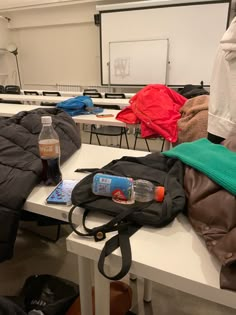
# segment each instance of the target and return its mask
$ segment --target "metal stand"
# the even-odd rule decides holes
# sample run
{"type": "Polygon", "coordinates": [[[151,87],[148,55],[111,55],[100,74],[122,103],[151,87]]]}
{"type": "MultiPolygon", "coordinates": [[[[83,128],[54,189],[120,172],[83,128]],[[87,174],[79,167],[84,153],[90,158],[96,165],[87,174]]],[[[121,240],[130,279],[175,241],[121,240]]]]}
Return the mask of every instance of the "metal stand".
{"type": "Polygon", "coordinates": [[[15,52],[17,53],[14,53],[16,59],[17,71],[18,73],[19,85],[22,90],[22,85],[21,80],[19,68],[18,59],[17,54],[19,53],[15,52]]]}

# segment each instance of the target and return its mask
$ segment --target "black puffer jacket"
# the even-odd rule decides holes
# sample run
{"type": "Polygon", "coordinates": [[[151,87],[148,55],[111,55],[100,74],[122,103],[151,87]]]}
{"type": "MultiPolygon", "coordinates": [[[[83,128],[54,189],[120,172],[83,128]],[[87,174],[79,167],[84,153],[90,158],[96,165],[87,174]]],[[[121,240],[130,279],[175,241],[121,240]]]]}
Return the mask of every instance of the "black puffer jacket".
{"type": "Polygon", "coordinates": [[[40,180],[42,169],[42,164],[39,157],[38,144],[38,136],[41,130],[41,116],[46,115],[52,116],[53,125],[60,138],[61,150],[61,163],[67,160],[81,145],[81,141],[79,132],[72,118],[63,111],[56,108],[40,109],[27,112],[22,112],[8,119],[0,118],[0,262],[12,257],[20,215],[20,211],[27,197],[34,187],[40,180]]]}

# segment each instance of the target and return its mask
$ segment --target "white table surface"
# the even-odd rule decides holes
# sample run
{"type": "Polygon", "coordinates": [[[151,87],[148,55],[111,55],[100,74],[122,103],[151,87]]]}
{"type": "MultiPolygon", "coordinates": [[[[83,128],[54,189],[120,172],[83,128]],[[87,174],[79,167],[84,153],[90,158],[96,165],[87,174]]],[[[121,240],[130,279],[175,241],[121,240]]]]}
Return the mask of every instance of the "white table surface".
{"type": "MultiPolygon", "coordinates": [[[[219,284],[220,264],[208,251],[202,239],[199,238],[190,225],[186,217],[179,215],[173,222],[164,228],[158,229],[147,227],[143,227],[130,238],[132,254],[132,264],[130,272],[145,279],[153,281],[211,301],[231,307],[236,309],[236,293],[228,290],[224,290],[220,289],[219,284]]],[[[78,260],[80,264],[80,273],[83,273],[82,281],[90,281],[90,275],[86,266],[92,262],[94,267],[95,277],[95,298],[98,293],[95,304],[96,306],[96,315],[109,315],[109,281],[98,272],[97,263],[102,249],[106,240],[116,232],[112,232],[105,241],[95,242],[93,238],[80,237],[73,232],[67,239],[67,250],[78,255],[78,260]]],[[[119,248],[111,256],[106,259],[106,263],[114,269],[119,270],[121,260],[119,248]]],[[[93,215],[88,219],[87,226],[90,227],[98,226],[105,222],[104,216],[99,218],[93,215]]],[[[89,315],[90,310],[83,305],[86,311],[83,315],[89,315]]],[[[87,293],[85,288],[85,291],[80,293],[87,299],[87,293]]]]}
{"type": "MultiPolygon", "coordinates": [[[[7,100],[27,102],[47,102],[58,103],[69,99],[72,97],[54,96],[32,95],[25,95],[19,94],[21,95],[13,94],[0,94],[0,99],[7,100]]],[[[96,105],[104,105],[102,106],[111,105],[117,105],[121,107],[119,108],[123,108],[129,105],[129,99],[114,99],[96,98],[92,98],[93,104],[96,105]]]]}
{"type": "MultiPolygon", "coordinates": [[[[99,118],[95,116],[97,115],[92,114],[84,115],[73,116],[72,118],[75,122],[77,124],[81,123],[82,124],[86,124],[88,125],[93,124],[97,124],[111,126],[125,127],[129,125],[123,122],[116,119],[116,115],[121,111],[117,110],[103,109],[105,110],[101,113],[102,115],[107,114],[111,114],[114,116],[112,117],[103,117],[99,118]]],[[[33,110],[39,108],[45,108],[46,106],[41,107],[38,105],[8,104],[0,103],[0,116],[5,117],[11,117],[21,111],[26,111],[33,110]]],[[[136,125],[130,125],[134,127],[136,125]]],[[[51,108],[50,106],[47,107],[51,108]]]]}
{"type": "MultiPolygon", "coordinates": [[[[46,106],[40,107],[39,105],[35,105],[19,104],[12,104],[0,103],[0,116],[3,117],[11,117],[16,114],[22,111],[28,111],[33,110],[39,108],[43,108],[48,107],[46,106]]],[[[48,106],[50,108],[52,108],[52,106],[48,106]]]]}
{"type": "MultiPolygon", "coordinates": [[[[125,127],[129,125],[124,122],[120,121],[116,119],[117,114],[121,111],[120,110],[116,110],[104,109],[104,111],[100,114],[103,115],[110,114],[114,116],[112,117],[108,117],[102,116],[98,118],[97,116],[92,114],[86,115],[81,115],[71,117],[73,118],[73,119],[76,123],[87,124],[97,124],[109,126],[112,126],[125,127]]],[[[134,126],[136,125],[132,125],[130,126],[134,126]]]]}

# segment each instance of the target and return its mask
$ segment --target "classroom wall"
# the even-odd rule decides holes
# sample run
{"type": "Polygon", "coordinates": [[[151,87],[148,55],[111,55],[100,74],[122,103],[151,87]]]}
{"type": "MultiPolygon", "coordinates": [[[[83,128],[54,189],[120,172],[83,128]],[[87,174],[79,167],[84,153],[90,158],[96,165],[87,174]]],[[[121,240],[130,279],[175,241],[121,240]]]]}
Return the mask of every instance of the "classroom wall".
{"type": "MultiPolygon", "coordinates": [[[[16,43],[19,52],[18,57],[22,82],[26,88],[31,88],[43,86],[66,85],[80,85],[99,84],[100,79],[99,64],[99,28],[94,25],[93,15],[96,13],[95,8],[95,4],[89,4],[73,5],[60,7],[33,9],[13,12],[9,12],[8,16],[11,20],[10,25],[10,33],[11,41],[16,43]]],[[[9,77],[10,81],[15,67],[10,70],[9,77]]]]}
{"type": "MultiPolygon", "coordinates": [[[[79,90],[84,86],[95,86],[100,85],[100,50],[99,27],[94,24],[94,15],[96,13],[96,5],[103,1],[70,1],[65,6],[65,1],[56,5],[50,6],[45,5],[20,9],[16,7],[17,3],[22,6],[28,3],[37,1],[28,0],[11,2],[13,7],[9,8],[11,1],[1,0],[0,9],[0,15],[3,15],[10,19],[9,25],[10,31],[10,42],[16,43],[19,52],[18,56],[21,78],[24,88],[49,88],[57,86],[72,87],[79,90]],[[7,6],[8,10],[4,11],[7,6]]],[[[9,84],[15,84],[19,83],[17,79],[16,66],[14,56],[8,54],[7,58],[0,58],[0,64],[7,64],[9,75],[2,83],[9,84]]]]}
{"type": "MultiPolygon", "coordinates": [[[[6,16],[11,19],[9,23],[10,31],[10,42],[16,43],[19,52],[18,56],[21,78],[24,88],[52,88],[63,85],[64,89],[72,85],[74,89],[79,89],[85,86],[95,86],[100,85],[100,54],[99,27],[94,24],[94,15],[96,13],[96,4],[101,1],[69,1],[67,5],[37,7],[25,10],[3,10],[3,2],[7,0],[1,0],[0,9],[0,15],[6,16]]],[[[0,56],[0,68],[9,73],[7,77],[0,77],[1,83],[10,84],[18,84],[15,58],[11,53],[6,56],[0,56]]],[[[19,4],[30,0],[20,0],[19,4]]],[[[106,3],[114,3],[114,1],[106,1],[106,3]]],[[[121,0],[116,2],[125,2],[121,0]]]]}

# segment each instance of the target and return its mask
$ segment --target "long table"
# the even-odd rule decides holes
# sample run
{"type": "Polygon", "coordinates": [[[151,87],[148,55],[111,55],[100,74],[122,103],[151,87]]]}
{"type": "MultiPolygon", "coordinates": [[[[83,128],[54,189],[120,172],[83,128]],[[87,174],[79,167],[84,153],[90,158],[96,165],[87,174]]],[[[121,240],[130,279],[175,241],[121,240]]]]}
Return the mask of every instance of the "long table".
{"type": "MultiPolygon", "coordinates": [[[[54,96],[33,95],[25,95],[19,94],[21,95],[15,94],[0,94],[0,100],[12,101],[33,102],[39,102],[37,103],[43,102],[47,103],[48,102],[55,103],[59,103],[66,100],[70,99],[72,97],[54,96]]],[[[92,98],[93,104],[96,105],[106,106],[111,105],[116,105],[120,107],[121,108],[123,108],[129,105],[129,99],[117,99],[97,98],[92,98]]]]}
{"type": "MultiPolygon", "coordinates": [[[[104,111],[100,114],[103,115],[99,118],[95,115],[94,114],[82,115],[74,116],[72,117],[76,124],[97,124],[111,126],[125,127],[129,125],[123,122],[116,119],[116,115],[121,111],[117,110],[104,109],[104,111]],[[103,116],[107,114],[113,115],[114,116],[110,117],[103,116]]],[[[21,111],[27,111],[36,109],[40,107],[40,106],[34,105],[30,105],[8,104],[0,103],[0,116],[5,117],[11,117],[21,111]]]]}
{"type": "MultiPolygon", "coordinates": [[[[104,116],[100,118],[96,117],[97,116],[92,114],[86,115],[82,115],[74,116],[72,117],[76,124],[85,124],[89,125],[94,124],[100,125],[115,126],[122,127],[135,128],[138,126],[133,124],[131,125],[127,124],[124,122],[120,121],[115,118],[116,116],[119,112],[119,110],[115,110],[105,109],[104,110],[101,114],[111,114],[114,116],[112,117],[106,117],[104,116]]],[[[0,117],[11,117],[21,111],[27,111],[36,109],[40,107],[39,105],[35,105],[15,104],[10,104],[0,103],[0,117]]],[[[171,146],[171,144],[167,141],[166,140],[164,146],[163,150],[169,150],[171,146]]]]}

